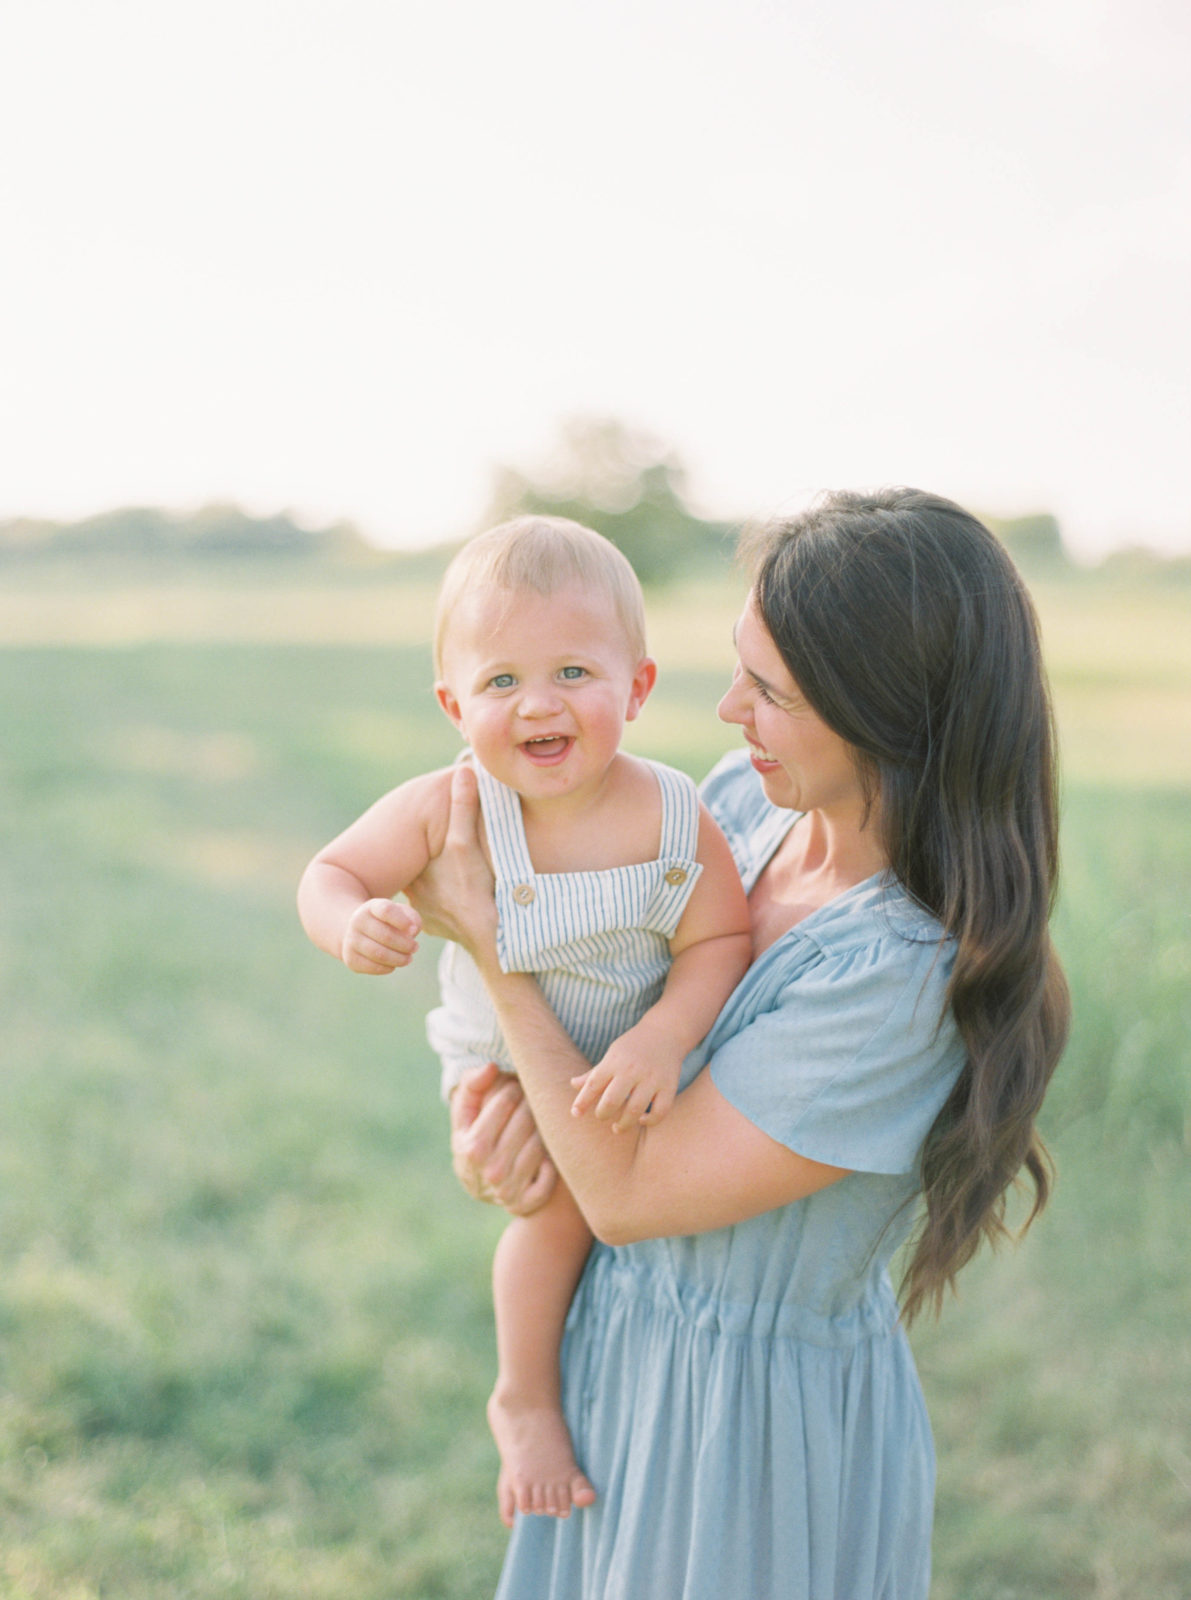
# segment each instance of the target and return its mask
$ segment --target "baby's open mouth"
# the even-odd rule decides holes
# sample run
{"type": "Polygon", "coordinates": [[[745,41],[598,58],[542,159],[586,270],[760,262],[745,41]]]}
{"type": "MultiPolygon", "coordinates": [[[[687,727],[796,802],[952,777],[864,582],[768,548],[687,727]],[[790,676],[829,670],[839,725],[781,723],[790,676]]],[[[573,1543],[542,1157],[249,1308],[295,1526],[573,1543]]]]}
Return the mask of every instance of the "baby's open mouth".
{"type": "Polygon", "coordinates": [[[569,737],[561,735],[539,736],[523,742],[520,747],[523,754],[532,761],[538,764],[551,764],[564,758],[574,741],[569,737]]]}

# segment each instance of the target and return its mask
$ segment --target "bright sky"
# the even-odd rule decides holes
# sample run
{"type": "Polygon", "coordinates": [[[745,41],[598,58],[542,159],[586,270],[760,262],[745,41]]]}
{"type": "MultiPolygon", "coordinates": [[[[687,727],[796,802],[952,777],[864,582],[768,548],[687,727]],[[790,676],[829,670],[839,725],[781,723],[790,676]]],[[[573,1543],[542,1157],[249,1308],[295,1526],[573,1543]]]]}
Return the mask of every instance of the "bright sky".
{"type": "Polygon", "coordinates": [[[1176,0],[348,0],[5,0],[0,22],[0,515],[75,516],[129,502],[186,507],[215,497],[322,521],[347,516],[382,543],[417,543],[469,531],[483,513],[494,462],[534,467],[571,413],[611,414],[656,433],[681,453],[700,508],[723,516],[772,511],[819,487],[910,481],[998,514],[1052,508],[1073,547],[1091,557],[1122,541],[1191,551],[1191,6],[1176,0]]]}

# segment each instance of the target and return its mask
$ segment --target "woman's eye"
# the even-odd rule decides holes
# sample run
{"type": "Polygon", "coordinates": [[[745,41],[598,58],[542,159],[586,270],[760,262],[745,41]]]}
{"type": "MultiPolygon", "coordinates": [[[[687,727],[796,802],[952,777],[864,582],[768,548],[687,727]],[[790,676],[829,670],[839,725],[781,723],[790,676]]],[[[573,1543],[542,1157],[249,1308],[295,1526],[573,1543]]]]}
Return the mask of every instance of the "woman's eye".
{"type": "Polygon", "coordinates": [[[561,669],[560,676],[565,680],[576,680],[586,676],[586,669],[578,666],[569,666],[561,669]]]}
{"type": "Polygon", "coordinates": [[[514,675],[507,673],[503,673],[495,676],[490,681],[490,687],[497,689],[507,689],[512,687],[516,681],[514,675]]]}
{"type": "Polygon", "coordinates": [[[756,683],[754,686],[758,697],[765,702],[772,705],[777,705],[772,696],[762,684],[756,683]]]}

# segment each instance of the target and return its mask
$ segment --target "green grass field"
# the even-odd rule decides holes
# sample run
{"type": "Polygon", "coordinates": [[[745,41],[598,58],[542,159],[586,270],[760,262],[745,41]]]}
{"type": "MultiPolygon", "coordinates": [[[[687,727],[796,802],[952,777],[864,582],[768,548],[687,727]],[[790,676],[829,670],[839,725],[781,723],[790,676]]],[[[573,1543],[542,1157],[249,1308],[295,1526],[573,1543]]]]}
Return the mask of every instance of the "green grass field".
{"type": "MultiPolygon", "coordinates": [[[[444,1119],[420,1021],[433,992],[433,959],[386,982],[354,977],[306,944],[293,912],[293,885],[310,852],[394,781],[454,754],[455,736],[429,697],[428,589],[403,590],[388,576],[263,572],[171,578],[0,576],[0,995],[5,1023],[0,1130],[0,1597],[4,1600],[477,1600],[492,1593],[505,1539],[491,1498],[496,1460],[482,1418],[493,1362],[487,1273],[499,1219],[464,1199],[448,1173],[444,1119]]],[[[1191,664],[1186,591],[1115,594],[1091,580],[1039,591],[1065,743],[1065,881],[1058,935],[1075,990],[1077,1027],[1044,1119],[1061,1173],[1054,1205],[1021,1248],[976,1262],[941,1322],[914,1332],[939,1448],[936,1600],[1184,1600],[1191,1591],[1191,1025],[1191,664]]],[[[651,619],[663,680],[631,742],[698,774],[735,739],[711,713],[732,654],[728,634],[739,588],[660,600],[651,619]]]]}

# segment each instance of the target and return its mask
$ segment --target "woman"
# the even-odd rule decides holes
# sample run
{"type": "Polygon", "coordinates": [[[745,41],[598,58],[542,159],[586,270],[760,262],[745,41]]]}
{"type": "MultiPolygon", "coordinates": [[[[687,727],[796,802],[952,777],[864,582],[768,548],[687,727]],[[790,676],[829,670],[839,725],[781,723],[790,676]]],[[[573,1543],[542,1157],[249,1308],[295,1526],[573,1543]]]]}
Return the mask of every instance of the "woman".
{"type": "MultiPolygon", "coordinates": [[[[475,844],[472,780],[459,777],[449,846],[416,903],[431,923],[469,948],[493,998],[534,1122],[598,1238],[573,1304],[563,1359],[568,1420],[598,1503],[566,1520],[518,1518],[498,1594],[506,1600],[914,1599],[927,1595],[934,1464],[929,1427],[902,1324],[941,1297],[982,1239],[1002,1232],[1005,1190],[1024,1165],[1042,1206],[1049,1174],[1033,1122],[1066,1035],[1069,1002],[1047,929],[1056,875],[1056,810],[1051,722],[1033,611],[1020,579],[996,539],[955,504],[914,490],[836,495],[768,532],[756,553],[753,587],[736,629],[739,664],[719,715],[741,727],[748,750],[719,764],[703,794],[730,840],[749,895],[754,963],[703,1045],[687,1060],[680,1097],[662,1124],[616,1135],[596,1117],[572,1117],[573,1081],[585,1068],[529,975],[502,973],[495,955],[491,887],[475,844]],[[901,1319],[886,1269],[920,1214],[906,1269],[901,1319]]],[[[516,1087],[487,1076],[466,1090],[456,1111],[465,1168],[512,1197],[528,1182],[535,1199],[547,1181],[516,1087]]]]}

